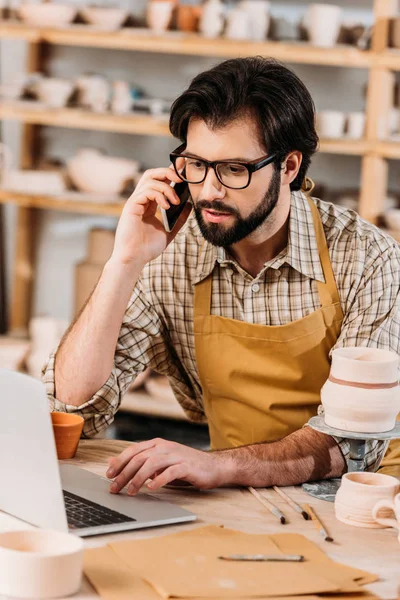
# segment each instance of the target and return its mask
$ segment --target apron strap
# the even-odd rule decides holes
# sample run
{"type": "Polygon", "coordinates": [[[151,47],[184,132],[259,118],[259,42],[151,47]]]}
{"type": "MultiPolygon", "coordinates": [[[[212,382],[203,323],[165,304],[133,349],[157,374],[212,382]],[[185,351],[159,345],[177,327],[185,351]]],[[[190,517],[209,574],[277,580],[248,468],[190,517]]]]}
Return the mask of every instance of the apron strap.
{"type": "Polygon", "coordinates": [[[205,279],[198,283],[194,287],[194,317],[206,317],[210,315],[211,311],[211,304],[212,282],[212,273],[205,278],[205,279]]]}
{"type": "Polygon", "coordinates": [[[334,304],[340,304],[340,300],[334,275],[331,263],[325,234],[323,228],[322,221],[318,210],[315,204],[308,195],[307,198],[312,214],[318,250],[319,255],[325,278],[325,283],[318,281],[316,283],[322,306],[328,306],[334,304]]]}

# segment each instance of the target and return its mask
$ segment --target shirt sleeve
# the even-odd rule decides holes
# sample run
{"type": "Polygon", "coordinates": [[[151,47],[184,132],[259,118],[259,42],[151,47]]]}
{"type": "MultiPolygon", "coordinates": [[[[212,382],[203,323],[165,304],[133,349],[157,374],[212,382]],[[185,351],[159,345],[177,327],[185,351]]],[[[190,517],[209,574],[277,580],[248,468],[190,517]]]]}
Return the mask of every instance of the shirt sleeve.
{"type": "Polygon", "coordinates": [[[177,377],[177,367],[170,358],[168,346],[164,332],[163,321],[157,313],[143,291],[140,280],[135,287],[126,310],[120,331],[114,357],[114,363],[110,376],[98,391],[86,402],[78,407],[64,403],[56,398],[55,383],[55,369],[56,351],[52,353],[47,364],[43,369],[42,376],[47,392],[50,410],[79,414],[85,419],[83,437],[92,437],[106,428],[113,422],[114,416],[120,405],[123,394],[137,375],[149,367],[163,373],[177,377]]]}
{"type": "MultiPolygon", "coordinates": [[[[379,256],[370,267],[365,270],[356,294],[345,315],[340,335],[331,352],[338,348],[359,346],[377,348],[393,351],[400,355],[400,246],[395,243],[379,256]]],[[[372,471],[376,471],[381,463],[389,442],[371,440],[366,443],[366,469],[372,471]]],[[[350,446],[349,439],[335,438],[346,460],[349,456],[350,446]]]]}

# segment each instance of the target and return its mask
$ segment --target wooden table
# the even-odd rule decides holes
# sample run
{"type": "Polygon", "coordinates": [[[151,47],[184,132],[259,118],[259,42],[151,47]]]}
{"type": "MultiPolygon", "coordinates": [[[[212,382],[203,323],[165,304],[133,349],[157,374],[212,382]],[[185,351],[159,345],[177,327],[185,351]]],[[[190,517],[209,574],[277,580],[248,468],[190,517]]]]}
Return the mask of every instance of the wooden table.
{"type": "MultiPolygon", "coordinates": [[[[319,535],[313,523],[306,521],[289,507],[275,492],[268,490],[266,495],[285,513],[289,522],[283,526],[245,489],[222,488],[210,491],[176,490],[162,490],[156,494],[197,514],[199,520],[193,523],[85,538],[85,544],[89,547],[100,546],[112,541],[130,538],[136,539],[154,537],[206,524],[222,524],[227,527],[251,533],[301,533],[321,547],[325,553],[338,562],[379,574],[380,581],[365,588],[382,598],[392,600],[400,598],[400,547],[395,530],[372,530],[348,526],[337,521],[334,515],[333,504],[315,499],[305,494],[299,487],[286,489],[290,496],[299,503],[308,503],[315,509],[336,542],[327,544],[319,535]]],[[[69,462],[104,476],[109,457],[120,453],[130,443],[110,440],[83,440],[80,444],[76,457],[69,462]]],[[[15,528],[26,528],[26,525],[0,512],[0,530],[15,528]]],[[[74,600],[94,600],[99,597],[85,579],[80,594],[73,596],[74,600]]]]}

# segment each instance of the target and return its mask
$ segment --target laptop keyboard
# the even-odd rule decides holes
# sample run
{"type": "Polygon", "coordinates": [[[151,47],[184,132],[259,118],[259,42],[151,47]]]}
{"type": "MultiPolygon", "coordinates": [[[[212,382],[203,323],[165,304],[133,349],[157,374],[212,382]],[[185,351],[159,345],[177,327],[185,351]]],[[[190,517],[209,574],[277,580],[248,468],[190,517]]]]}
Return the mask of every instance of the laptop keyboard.
{"type": "Polygon", "coordinates": [[[63,491],[68,524],[71,529],[77,529],[129,522],[135,521],[136,519],[131,518],[101,505],[66,491],[63,491]]]}

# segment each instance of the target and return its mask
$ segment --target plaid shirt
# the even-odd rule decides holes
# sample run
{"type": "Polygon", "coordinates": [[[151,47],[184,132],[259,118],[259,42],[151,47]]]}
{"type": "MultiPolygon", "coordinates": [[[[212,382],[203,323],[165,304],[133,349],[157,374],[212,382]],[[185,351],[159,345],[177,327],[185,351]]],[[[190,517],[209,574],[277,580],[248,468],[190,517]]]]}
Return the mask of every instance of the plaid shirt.
{"type": "MultiPolygon", "coordinates": [[[[51,410],[80,413],[85,419],[84,436],[91,437],[109,425],[120,405],[122,396],[137,374],[149,367],[168,376],[176,397],[191,420],[205,422],[200,381],[196,365],[193,325],[194,284],[213,274],[211,314],[251,323],[279,326],[302,318],[321,307],[315,280],[325,281],[318,253],[311,211],[303,192],[294,192],[291,198],[288,245],[279,255],[267,262],[255,279],[223,250],[204,242],[193,215],[161,256],[147,265],[134,289],[123,320],[115,353],[114,366],[109,378],[91,399],[78,408],[58,401],[54,395],[54,352],[51,356],[44,373],[51,410]]],[[[329,203],[314,199],[321,216],[344,315],[341,333],[334,348],[349,346],[364,346],[384,348],[400,353],[400,246],[391,238],[353,212],[329,203]]],[[[368,442],[367,464],[369,469],[377,469],[387,446],[387,442],[368,442]]],[[[349,441],[338,438],[338,442],[345,457],[349,454],[349,441]]]]}

